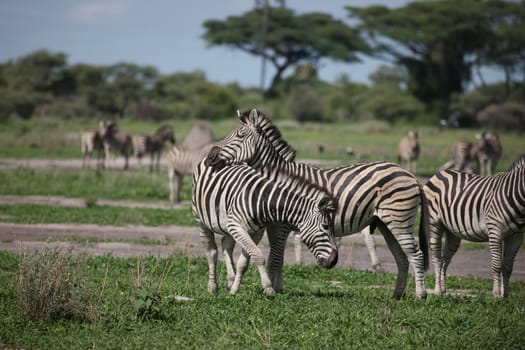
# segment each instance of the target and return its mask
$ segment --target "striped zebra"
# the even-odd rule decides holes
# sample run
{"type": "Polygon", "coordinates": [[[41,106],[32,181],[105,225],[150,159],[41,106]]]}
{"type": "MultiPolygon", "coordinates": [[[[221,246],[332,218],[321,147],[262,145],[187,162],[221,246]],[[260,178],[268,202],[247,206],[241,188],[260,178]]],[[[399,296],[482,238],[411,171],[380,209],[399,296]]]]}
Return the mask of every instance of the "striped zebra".
{"type": "MultiPolygon", "coordinates": [[[[268,118],[255,109],[248,113],[238,114],[242,125],[235,130],[222,142],[211,150],[207,159],[207,163],[217,168],[232,164],[246,163],[271,180],[287,182],[283,172],[290,176],[301,176],[325,189],[337,199],[339,209],[336,215],[334,228],[336,236],[344,236],[359,232],[370,225],[371,233],[377,226],[382,233],[397,263],[398,271],[394,297],[400,299],[404,294],[408,278],[409,260],[414,269],[417,297],[425,298],[427,294],[424,283],[424,275],[428,265],[428,251],[426,233],[428,223],[423,191],[416,177],[410,172],[391,162],[376,162],[322,169],[299,163],[284,160],[269,141],[270,138],[281,139],[279,130],[268,118]],[[422,210],[419,234],[419,246],[413,235],[413,226],[420,206],[422,210]]],[[[284,140],[283,147],[290,147],[284,140]]]]}
{"type": "Polygon", "coordinates": [[[483,176],[451,170],[442,170],[430,178],[424,189],[429,205],[429,232],[431,253],[435,271],[435,293],[441,294],[446,292],[446,272],[452,258],[458,249],[462,239],[477,242],[489,242],[491,257],[491,268],[493,276],[493,295],[497,297],[508,297],[508,285],[515,257],[523,240],[525,229],[525,157],[521,157],[508,171],[489,176],[483,176]]]}
{"type": "Polygon", "coordinates": [[[195,149],[187,149],[181,146],[177,145],[172,146],[167,153],[168,177],[169,183],[170,203],[172,204],[180,202],[180,191],[183,179],[186,176],[191,176],[198,163],[205,158],[215,143],[211,143],[195,149]]]}
{"type": "Polygon", "coordinates": [[[166,142],[168,141],[175,145],[175,138],[172,126],[170,125],[162,125],[152,135],[144,133],[137,134],[132,137],[132,141],[134,153],[138,160],[139,166],[140,168],[142,157],[148,153],[150,156],[150,165],[149,169],[151,173],[153,170],[160,171],[160,156],[166,142]]]}
{"type": "Polygon", "coordinates": [[[235,294],[239,289],[241,278],[251,259],[259,271],[264,292],[272,294],[276,292],[272,285],[272,281],[265,266],[265,259],[257,245],[262,237],[265,228],[268,228],[271,256],[275,254],[282,256],[290,229],[299,231],[302,239],[315,256],[319,265],[324,268],[332,268],[337,262],[338,255],[333,232],[333,221],[336,208],[336,202],[323,191],[301,179],[296,178],[290,186],[273,182],[259,174],[251,167],[243,165],[224,167],[218,170],[206,165],[206,160],[202,160],[197,166],[193,175],[192,212],[199,224],[201,237],[207,245],[207,256],[209,268],[208,291],[217,290],[216,270],[217,256],[217,248],[214,234],[223,234],[223,250],[228,273],[228,288],[231,294],[235,294]],[[232,255],[234,240],[242,249],[242,254],[237,263],[237,272],[234,274],[232,255]]]}
{"type": "Polygon", "coordinates": [[[114,122],[101,121],[99,125],[100,127],[100,133],[104,148],[105,158],[109,160],[113,159],[114,162],[114,152],[119,152],[123,154],[125,161],[124,170],[128,169],[129,165],[128,160],[133,148],[131,136],[128,134],[119,130],[116,123],[114,122]]]}
{"type": "Polygon", "coordinates": [[[497,133],[485,132],[479,133],[481,134],[476,134],[476,138],[478,141],[475,152],[473,153],[477,156],[477,160],[479,168],[479,173],[482,175],[490,175],[494,174],[497,163],[501,157],[502,153],[502,147],[497,133]]]}
{"type": "Polygon", "coordinates": [[[418,132],[410,130],[405,137],[400,140],[398,147],[398,158],[400,163],[402,167],[410,171],[415,174],[416,172],[417,159],[419,158],[420,148],[418,138],[418,132]]]}
{"type": "Polygon", "coordinates": [[[91,157],[92,154],[95,150],[97,153],[97,169],[102,168],[104,159],[103,158],[104,154],[103,153],[104,151],[102,139],[99,132],[93,129],[82,131],[81,138],[82,166],[81,168],[90,167],[91,157]]]}

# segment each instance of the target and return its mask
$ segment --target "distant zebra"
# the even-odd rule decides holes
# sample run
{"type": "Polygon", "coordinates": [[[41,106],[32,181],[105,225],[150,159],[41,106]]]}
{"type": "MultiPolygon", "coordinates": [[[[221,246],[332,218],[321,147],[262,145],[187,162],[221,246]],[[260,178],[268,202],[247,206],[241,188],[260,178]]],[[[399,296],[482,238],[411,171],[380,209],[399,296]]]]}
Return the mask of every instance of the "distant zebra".
{"type": "Polygon", "coordinates": [[[290,229],[299,231],[303,242],[307,245],[316,258],[319,265],[325,268],[332,268],[337,262],[338,255],[333,232],[333,220],[337,205],[332,198],[324,192],[300,179],[294,179],[292,187],[273,182],[261,176],[249,166],[231,166],[218,170],[206,165],[205,159],[197,165],[193,177],[192,212],[199,223],[202,238],[207,244],[207,255],[209,267],[208,291],[217,290],[216,272],[217,252],[214,234],[223,234],[223,250],[228,273],[228,288],[233,295],[238,291],[242,275],[246,270],[248,262],[252,260],[259,270],[262,285],[265,293],[276,293],[265,266],[265,260],[257,244],[260,240],[266,227],[272,226],[268,233],[272,254],[282,255],[290,229]],[[237,263],[237,270],[234,279],[232,254],[233,248],[233,240],[241,246],[242,254],[237,263]],[[302,190],[309,195],[302,195],[302,190]]]}
{"type": "Polygon", "coordinates": [[[508,296],[508,284],[512,272],[514,260],[522,242],[525,229],[525,157],[521,157],[508,171],[489,176],[483,176],[450,170],[442,170],[430,178],[424,189],[429,204],[430,244],[436,279],[435,292],[441,294],[446,292],[446,272],[452,258],[458,249],[462,239],[477,242],[489,242],[491,257],[491,268],[493,276],[493,296],[508,296]],[[441,240],[444,234],[444,246],[441,240]]]}
{"type": "Polygon", "coordinates": [[[419,157],[420,149],[418,138],[418,133],[414,131],[409,131],[407,135],[400,140],[398,147],[398,155],[399,161],[402,167],[410,171],[414,174],[416,173],[416,168],[418,157],[419,157]]]}
{"type": "Polygon", "coordinates": [[[198,148],[189,150],[181,146],[175,145],[167,152],[168,177],[169,181],[170,203],[180,203],[180,191],[183,179],[186,176],[191,176],[198,163],[205,158],[215,143],[211,143],[198,148]]]}
{"type": "Polygon", "coordinates": [[[103,165],[104,149],[102,139],[99,132],[96,130],[91,129],[89,130],[85,130],[81,135],[82,166],[82,168],[86,168],[86,160],[87,162],[87,167],[90,168],[91,156],[94,151],[98,152],[97,153],[97,169],[102,168],[104,164],[103,165]]]}
{"type": "MultiPolygon", "coordinates": [[[[279,130],[268,118],[255,109],[248,113],[238,114],[242,125],[210,151],[207,161],[212,166],[219,168],[229,164],[240,164],[245,162],[271,180],[287,182],[283,172],[290,176],[301,176],[325,189],[338,200],[338,210],[335,220],[335,236],[343,236],[356,233],[370,226],[371,233],[377,226],[382,233],[397,263],[398,273],[394,297],[401,298],[404,294],[406,286],[410,259],[415,272],[416,296],[425,299],[424,273],[428,265],[428,256],[426,234],[426,206],[422,204],[424,200],[424,193],[417,179],[413,174],[393,163],[385,162],[362,163],[349,166],[322,169],[304,164],[286,160],[281,156],[287,148],[295,152],[281,137],[279,130]],[[413,227],[420,206],[422,210],[422,216],[419,233],[419,246],[413,235],[413,227]],[[282,141],[281,149],[272,146],[272,139],[282,141]]],[[[279,275],[281,270],[269,272],[279,275]]],[[[273,284],[279,284],[278,278],[273,284]]]]}
{"type": "Polygon", "coordinates": [[[133,148],[135,157],[138,159],[139,167],[141,166],[141,160],[144,155],[150,153],[150,173],[154,170],[159,171],[160,169],[160,158],[165,142],[170,141],[174,146],[175,142],[175,138],[172,126],[170,125],[163,125],[157,129],[155,133],[151,135],[143,133],[135,135],[132,138],[133,148]]]}
{"type": "Polygon", "coordinates": [[[497,163],[501,157],[502,153],[502,147],[499,138],[498,134],[489,132],[482,132],[481,134],[477,134],[476,137],[478,140],[475,153],[477,157],[477,160],[479,168],[479,173],[482,175],[490,175],[494,174],[497,163]]]}
{"type": "Polygon", "coordinates": [[[124,132],[118,130],[117,124],[114,122],[100,121],[100,132],[101,138],[103,142],[105,154],[105,158],[109,160],[113,159],[114,162],[114,152],[118,152],[122,153],[125,158],[125,163],[124,167],[125,171],[129,167],[128,160],[133,148],[132,139],[130,135],[124,132]]]}

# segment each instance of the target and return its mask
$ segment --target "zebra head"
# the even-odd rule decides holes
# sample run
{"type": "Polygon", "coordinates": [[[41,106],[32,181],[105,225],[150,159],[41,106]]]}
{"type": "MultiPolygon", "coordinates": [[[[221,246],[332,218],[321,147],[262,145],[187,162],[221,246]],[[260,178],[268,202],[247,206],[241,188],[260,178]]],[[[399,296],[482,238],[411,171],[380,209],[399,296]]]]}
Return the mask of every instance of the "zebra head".
{"type": "Polygon", "coordinates": [[[298,224],[298,228],[301,239],[316,258],[317,262],[321,267],[329,269],[335,266],[338,260],[338,252],[334,232],[334,219],[337,207],[335,199],[325,196],[316,202],[313,212],[308,214],[304,220],[298,224]]]}
{"type": "Polygon", "coordinates": [[[295,160],[296,151],[284,140],[278,128],[266,116],[255,109],[248,112],[237,112],[241,125],[222,141],[211,149],[206,161],[206,164],[216,168],[220,168],[226,165],[247,163],[253,165],[260,161],[263,157],[268,156],[272,153],[286,162],[295,160]]]}
{"type": "Polygon", "coordinates": [[[109,135],[116,133],[117,129],[117,124],[114,122],[109,122],[105,120],[99,122],[99,129],[100,135],[102,139],[107,139],[109,135]]]}

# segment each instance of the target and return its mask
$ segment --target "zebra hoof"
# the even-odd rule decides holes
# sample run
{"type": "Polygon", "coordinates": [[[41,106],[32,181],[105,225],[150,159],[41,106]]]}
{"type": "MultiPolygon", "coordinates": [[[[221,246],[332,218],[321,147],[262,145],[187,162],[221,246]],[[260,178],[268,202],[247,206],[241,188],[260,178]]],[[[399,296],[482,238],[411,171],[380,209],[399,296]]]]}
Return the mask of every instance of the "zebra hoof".
{"type": "Polygon", "coordinates": [[[268,287],[264,289],[264,294],[269,295],[275,295],[276,293],[276,292],[272,287],[268,287]]]}

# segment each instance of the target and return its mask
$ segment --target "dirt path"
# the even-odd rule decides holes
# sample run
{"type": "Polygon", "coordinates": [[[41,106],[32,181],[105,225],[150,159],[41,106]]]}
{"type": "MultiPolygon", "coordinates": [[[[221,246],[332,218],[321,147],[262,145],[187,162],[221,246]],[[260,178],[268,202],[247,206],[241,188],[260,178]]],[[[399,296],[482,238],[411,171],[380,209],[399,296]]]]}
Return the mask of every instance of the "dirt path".
{"type": "MultiPolygon", "coordinates": [[[[195,227],[174,226],[152,227],[134,226],[122,227],[69,224],[47,224],[29,225],[0,223],[0,250],[19,252],[36,250],[51,246],[71,247],[73,251],[99,255],[110,254],[117,256],[125,256],[150,255],[163,257],[176,253],[180,253],[196,257],[204,257],[204,249],[201,244],[195,227]],[[166,243],[160,244],[139,244],[141,239],[158,240],[166,243]],[[92,239],[93,243],[81,243],[80,239],[92,239]]],[[[490,255],[488,249],[460,249],[453,259],[449,271],[449,275],[458,275],[491,278],[490,267],[490,255]]],[[[368,253],[359,234],[343,238],[338,267],[350,267],[362,270],[372,269],[368,253]]],[[[51,160],[47,159],[18,159],[0,158],[0,170],[19,167],[42,168],[54,168],[62,170],[81,169],[82,163],[80,159],[51,160]]],[[[81,207],[86,205],[84,199],[48,196],[0,196],[0,205],[27,203],[46,205],[71,206],[81,207]]],[[[395,262],[381,235],[375,234],[379,258],[385,271],[396,272],[395,262]]],[[[96,205],[144,207],[163,209],[170,209],[168,202],[152,202],[114,201],[98,199],[96,205]]],[[[516,257],[512,276],[512,280],[525,280],[525,251],[521,248],[516,257]]],[[[290,243],[284,258],[286,263],[296,263],[293,250],[290,243]]],[[[305,263],[311,264],[315,263],[313,256],[305,251],[304,256],[305,263]]],[[[261,243],[261,247],[265,254],[268,252],[268,244],[265,237],[261,243]]],[[[109,168],[120,169],[123,163],[122,158],[117,158],[117,163],[109,168]]],[[[138,167],[135,159],[130,157],[130,165],[132,169],[138,167]]],[[[179,204],[176,208],[190,206],[187,202],[179,204]]]]}
{"type": "MultiPolygon", "coordinates": [[[[145,256],[150,255],[164,257],[177,253],[195,257],[205,257],[205,251],[200,241],[197,227],[177,226],[162,226],[158,227],[130,226],[122,227],[78,224],[22,224],[0,223],[0,250],[16,252],[40,250],[50,246],[69,247],[75,252],[83,252],[96,255],[111,254],[117,256],[145,256]],[[141,240],[156,240],[156,244],[141,244],[141,240]]],[[[491,278],[490,269],[490,257],[488,249],[460,249],[452,261],[449,271],[450,275],[459,275],[491,278]]],[[[359,234],[343,238],[338,267],[350,267],[361,270],[372,270],[370,258],[359,234]]],[[[39,196],[0,196],[0,204],[34,203],[70,206],[83,206],[83,199],[39,196]]],[[[395,262],[381,235],[376,234],[377,252],[384,270],[390,272],[396,272],[395,262]]],[[[512,280],[525,280],[525,251],[521,249],[516,257],[512,280]]],[[[100,200],[108,205],[143,207],[152,207],[151,203],[100,200]]],[[[289,264],[296,263],[293,248],[290,243],[285,254],[285,262],[289,264]]],[[[313,256],[305,250],[304,258],[306,264],[315,264],[313,256]]],[[[261,248],[266,255],[268,252],[268,243],[265,237],[261,243],[261,248]]],[[[180,203],[179,207],[189,206],[188,202],[180,203]]],[[[220,242],[219,236],[216,242],[220,242]]],[[[163,209],[170,206],[165,205],[163,209]]]]}

